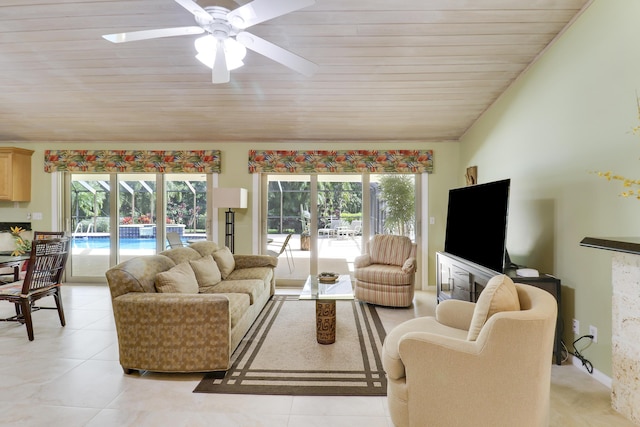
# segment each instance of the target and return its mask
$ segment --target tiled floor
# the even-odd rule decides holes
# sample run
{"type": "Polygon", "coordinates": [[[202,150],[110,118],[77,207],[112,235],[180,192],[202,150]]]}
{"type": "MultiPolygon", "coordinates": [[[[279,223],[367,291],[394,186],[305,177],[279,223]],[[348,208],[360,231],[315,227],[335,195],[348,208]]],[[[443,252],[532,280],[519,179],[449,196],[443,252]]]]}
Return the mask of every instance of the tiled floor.
{"type": "MultiPolygon", "coordinates": [[[[197,374],[166,374],[124,375],[118,362],[117,341],[107,286],[66,285],[63,290],[67,327],[60,327],[56,312],[47,310],[34,313],[35,342],[28,342],[24,325],[0,322],[0,425],[64,427],[81,426],[270,426],[344,426],[391,427],[385,397],[311,397],[198,394],[191,393],[203,375],[197,374]]],[[[609,390],[573,366],[552,367],[552,426],[624,426],[631,425],[609,407],[609,390]]],[[[427,315],[433,312],[435,298],[433,292],[419,292],[413,309],[379,309],[380,315],[387,329],[415,315],[427,315]]],[[[13,305],[1,303],[0,314],[3,318],[13,314],[13,305]]]]}

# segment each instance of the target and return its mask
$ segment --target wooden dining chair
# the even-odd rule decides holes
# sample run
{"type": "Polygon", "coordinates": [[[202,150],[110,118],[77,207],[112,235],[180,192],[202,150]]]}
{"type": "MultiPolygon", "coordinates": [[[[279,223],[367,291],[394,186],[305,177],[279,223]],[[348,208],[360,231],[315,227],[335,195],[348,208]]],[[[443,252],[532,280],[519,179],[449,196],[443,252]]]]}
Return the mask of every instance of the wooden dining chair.
{"type": "Polygon", "coordinates": [[[33,240],[49,239],[56,238],[60,238],[65,236],[67,234],[63,231],[46,232],[40,231],[34,231],[33,240]]]}
{"type": "MultiPolygon", "coordinates": [[[[11,274],[5,273],[0,273],[0,284],[11,283],[20,280],[24,280],[26,273],[26,268],[28,264],[28,260],[13,267],[13,271],[11,274]]],[[[67,234],[63,231],[50,232],[34,231],[33,240],[50,239],[63,237],[67,234]]]]}
{"type": "Polygon", "coordinates": [[[57,309],[62,327],[66,324],[64,314],[60,289],[62,276],[69,253],[70,242],[68,237],[54,239],[34,239],[24,280],[0,286],[0,301],[4,300],[15,304],[16,315],[2,320],[7,321],[15,321],[26,325],[29,340],[33,341],[34,337],[31,312],[41,309],[57,309]],[[33,305],[36,301],[47,296],[53,296],[57,307],[40,307],[33,305]]]}
{"type": "Polygon", "coordinates": [[[25,261],[15,264],[8,264],[10,265],[4,264],[0,269],[0,285],[14,282],[19,279],[20,270],[22,265],[25,261]]]}

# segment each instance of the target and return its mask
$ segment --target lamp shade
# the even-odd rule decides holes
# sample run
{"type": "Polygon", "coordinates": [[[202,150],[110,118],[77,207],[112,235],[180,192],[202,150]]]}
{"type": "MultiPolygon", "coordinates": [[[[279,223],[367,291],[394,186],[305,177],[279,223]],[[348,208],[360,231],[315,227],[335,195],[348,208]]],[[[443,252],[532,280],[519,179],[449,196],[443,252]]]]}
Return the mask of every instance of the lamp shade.
{"type": "MultiPolygon", "coordinates": [[[[211,69],[215,61],[216,47],[218,42],[216,38],[211,35],[206,35],[195,40],[195,47],[198,53],[195,58],[211,69]]],[[[244,65],[242,60],[246,55],[246,47],[232,38],[228,38],[223,41],[227,66],[228,70],[234,70],[244,65]]]]}
{"type": "Polygon", "coordinates": [[[243,188],[213,188],[213,208],[247,208],[247,190],[243,188]]]}

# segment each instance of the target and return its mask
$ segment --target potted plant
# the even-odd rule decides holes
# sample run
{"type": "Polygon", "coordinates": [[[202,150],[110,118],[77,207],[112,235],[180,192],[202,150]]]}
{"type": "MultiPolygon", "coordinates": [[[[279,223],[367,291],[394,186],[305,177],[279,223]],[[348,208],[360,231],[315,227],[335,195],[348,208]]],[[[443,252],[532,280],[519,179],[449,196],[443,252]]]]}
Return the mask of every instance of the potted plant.
{"type": "Polygon", "coordinates": [[[310,251],[310,228],[309,224],[310,216],[310,212],[304,209],[302,205],[300,206],[301,212],[301,217],[302,231],[300,235],[300,250],[305,251],[310,251]]]}
{"type": "Polygon", "coordinates": [[[11,255],[14,256],[19,256],[31,251],[31,241],[22,237],[21,234],[25,230],[18,226],[9,228],[13,237],[15,242],[15,248],[11,255]]]}

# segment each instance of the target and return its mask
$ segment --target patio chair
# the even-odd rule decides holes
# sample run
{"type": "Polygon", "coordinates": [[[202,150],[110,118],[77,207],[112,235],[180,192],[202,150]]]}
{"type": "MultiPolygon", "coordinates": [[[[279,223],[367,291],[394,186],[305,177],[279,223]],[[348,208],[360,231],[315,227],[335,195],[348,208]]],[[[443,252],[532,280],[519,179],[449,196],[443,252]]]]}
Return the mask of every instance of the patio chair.
{"type": "Polygon", "coordinates": [[[338,235],[340,236],[349,237],[353,237],[361,234],[361,228],[362,222],[358,220],[354,220],[347,226],[343,226],[338,229],[338,235]]]}
{"type": "Polygon", "coordinates": [[[362,231],[362,221],[360,220],[355,220],[351,222],[350,227],[353,233],[353,235],[361,235],[362,231]]]}
{"type": "Polygon", "coordinates": [[[47,296],[53,296],[55,301],[61,325],[66,326],[60,290],[62,276],[69,253],[69,237],[64,237],[57,239],[37,239],[33,241],[26,273],[24,280],[0,286],[0,299],[15,304],[16,315],[2,320],[7,321],[15,321],[26,325],[28,337],[30,341],[34,340],[32,320],[32,312],[41,309],[49,309],[54,307],[38,307],[33,304],[38,300],[47,296]]]}
{"type": "Polygon", "coordinates": [[[175,232],[167,232],[167,233],[166,237],[168,242],[167,249],[172,248],[181,247],[185,246],[184,245],[180,237],[179,233],[175,232]]]}
{"type": "Polygon", "coordinates": [[[342,221],[338,219],[334,220],[331,220],[329,225],[324,228],[318,230],[319,235],[323,236],[324,235],[328,236],[329,237],[336,237],[338,229],[341,225],[342,221]]]}
{"type": "MultiPolygon", "coordinates": [[[[291,249],[289,243],[290,239],[293,234],[288,234],[280,247],[278,251],[271,250],[267,250],[268,255],[272,256],[277,258],[284,253],[287,259],[288,265],[291,274],[295,266],[291,249]]],[[[279,242],[273,242],[268,245],[277,244],[279,242]]]]}

